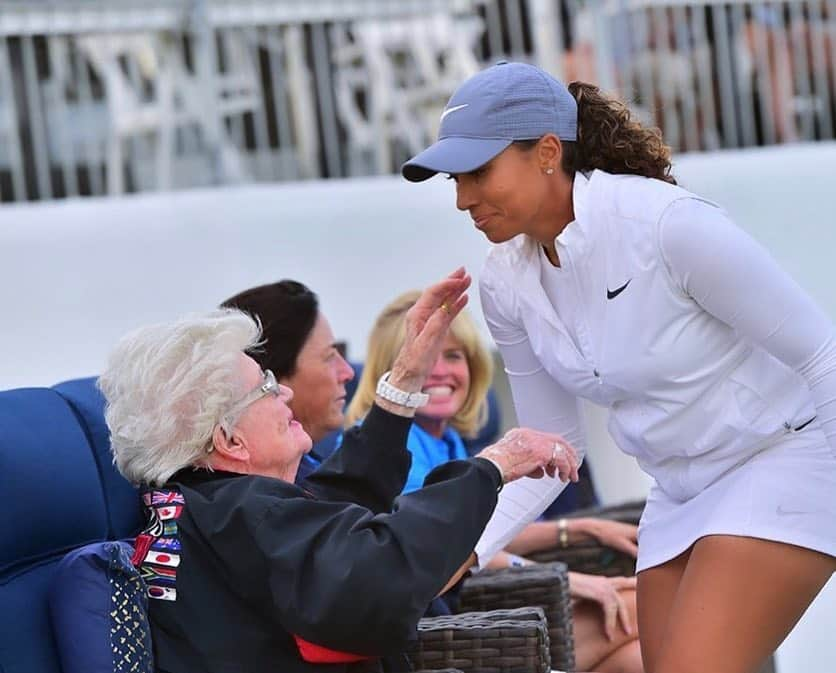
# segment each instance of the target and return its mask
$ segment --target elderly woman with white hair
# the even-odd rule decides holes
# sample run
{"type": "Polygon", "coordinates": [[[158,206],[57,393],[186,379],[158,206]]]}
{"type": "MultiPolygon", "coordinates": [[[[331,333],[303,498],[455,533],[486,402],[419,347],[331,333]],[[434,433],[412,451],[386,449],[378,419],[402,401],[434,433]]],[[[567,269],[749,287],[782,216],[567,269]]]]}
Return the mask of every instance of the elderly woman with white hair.
{"type": "Polygon", "coordinates": [[[137,538],[135,560],[146,580],[157,670],[169,673],[376,671],[388,665],[380,659],[402,653],[429,601],[464,572],[503,484],[528,474],[558,473],[562,478],[576,478],[577,458],[559,436],[520,429],[472,459],[449,463],[432,472],[422,489],[397,499],[411,464],[405,442],[415,409],[423,400],[420,389],[453,319],[465,305],[470,278],[461,269],[424,292],[407,319],[407,338],[364,423],[346,433],[344,446],[300,486],[293,484],[297,468],[312,442],[287,405],[293,393],[244,353],[259,343],[259,326],[243,312],[227,309],[138,330],[120,341],[100,382],[108,403],[106,414],[118,468],[129,480],[149,486],[143,496],[150,515],[148,528],[137,538]]]}

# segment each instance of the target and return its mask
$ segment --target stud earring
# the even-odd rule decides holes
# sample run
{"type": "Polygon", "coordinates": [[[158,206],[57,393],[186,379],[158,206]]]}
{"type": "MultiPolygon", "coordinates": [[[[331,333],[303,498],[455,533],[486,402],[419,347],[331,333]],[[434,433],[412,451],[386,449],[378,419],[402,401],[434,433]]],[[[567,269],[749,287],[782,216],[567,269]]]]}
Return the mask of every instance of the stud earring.
{"type": "Polygon", "coordinates": [[[544,172],[548,175],[552,175],[554,172],[554,168],[550,167],[547,167],[544,172]]]}

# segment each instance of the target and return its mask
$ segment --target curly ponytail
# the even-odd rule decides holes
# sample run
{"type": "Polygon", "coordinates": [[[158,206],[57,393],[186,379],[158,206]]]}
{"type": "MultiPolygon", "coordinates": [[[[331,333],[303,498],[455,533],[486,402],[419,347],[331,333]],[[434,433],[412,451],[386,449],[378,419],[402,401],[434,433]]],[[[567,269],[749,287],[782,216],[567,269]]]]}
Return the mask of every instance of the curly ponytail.
{"type": "Polygon", "coordinates": [[[633,174],[659,179],[675,185],[677,180],[671,175],[671,149],[663,142],[660,129],[646,127],[632,117],[629,109],[623,102],[602,93],[597,86],[581,82],[573,82],[567,87],[578,103],[578,142],[563,141],[563,157],[560,168],[568,175],[573,176],[576,171],[586,171],[598,169],[615,174],[633,174]]]}

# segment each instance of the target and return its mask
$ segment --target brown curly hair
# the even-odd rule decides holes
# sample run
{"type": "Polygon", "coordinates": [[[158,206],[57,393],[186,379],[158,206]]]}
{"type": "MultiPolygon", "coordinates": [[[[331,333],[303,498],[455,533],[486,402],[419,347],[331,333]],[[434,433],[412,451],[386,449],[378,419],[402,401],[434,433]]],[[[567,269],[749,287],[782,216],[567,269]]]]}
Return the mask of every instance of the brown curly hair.
{"type": "MultiPolygon", "coordinates": [[[[597,86],[582,82],[572,82],[567,88],[578,103],[578,142],[561,141],[563,151],[560,169],[572,178],[576,172],[598,169],[614,174],[634,174],[657,179],[676,185],[676,180],[671,174],[671,148],[664,143],[660,130],[655,127],[646,127],[632,117],[632,113],[625,103],[601,92],[597,86]]],[[[538,141],[520,141],[524,145],[534,145],[538,141]]]]}

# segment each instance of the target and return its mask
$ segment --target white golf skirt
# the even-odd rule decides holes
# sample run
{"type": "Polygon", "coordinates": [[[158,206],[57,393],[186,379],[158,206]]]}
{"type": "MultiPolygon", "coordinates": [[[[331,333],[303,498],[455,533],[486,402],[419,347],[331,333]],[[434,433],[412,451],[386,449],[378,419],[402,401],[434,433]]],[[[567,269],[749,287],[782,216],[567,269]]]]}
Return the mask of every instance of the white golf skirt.
{"type": "Polygon", "coordinates": [[[836,556],[836,450],[830,447],[817,420],[803,431],[783,436],[779,441],[758,452],[719,478],[696,496],[684,501],[673,500],[657,486],[652,487],[639,527],[639,550],[637,572],[661,564],[684,552],[703,536],[721,534],[753,537],[801,546],[836,556]]]}

